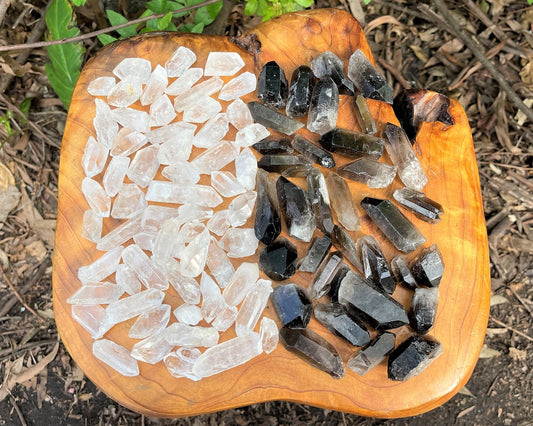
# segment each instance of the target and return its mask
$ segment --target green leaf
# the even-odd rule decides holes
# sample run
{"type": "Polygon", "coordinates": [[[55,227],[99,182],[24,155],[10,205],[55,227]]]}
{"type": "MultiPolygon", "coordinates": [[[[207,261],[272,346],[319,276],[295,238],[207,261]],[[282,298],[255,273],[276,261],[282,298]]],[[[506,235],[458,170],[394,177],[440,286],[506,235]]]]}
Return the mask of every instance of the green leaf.
{"type": "Polygon", "coordinates": [[[363,0],[364,4],[367,5],[372,1],[370,0],[363,0]]]}
{"type": "Polygon", "coordinates": [[[296,3],[301,6],[305,8],[311,7],[314,3],[314,0],[295,0],[296,3]]]}
{"type": "Polygon", "coordinates": [[[533,4],[533,0],[527,0],[528,4],[528,5],[532,5],[533,4]]]}
{"type": "Polygon", "coordinates": [[[208,25],[212,23],[215,19],[219,13],[223,5],[223,1],[221,1],[205,6],[201,7],[196,10],[195,17],[195,22],[199,23],[200,22],[204,23],[204,25],[208,25]]]}
{"type": "Polygon", "coordinates": [[[173,13],[169,12],[163,17],[158,19],[157,25],[159,30],[165,30],[170,23],[172,19],[172,14],[173,13]]]}
{"type": "Polygon", "coordinates": [[[198,34],[202,33],[203,30],[205,26],[203,22],[200,22],[192,27],[190,31],[192,33],[198,33],[198,34]]]}
{"type": "Polygon", "coordinates": [[[253,15],[257,10],[258,6],[257,0],[248,0],[246,3],[245,9],[244,10],[245,14],[249,15],[253,15]]]}
{"type": "Polygon", "coordinates": [[[97,36],[99,40],[102,44],[104,46],[113,42],[117,40],[118,39],[114,37],[107,34],[102,34],[97,36]]]}
{"type": "MultiPolygon", "coordinates": [[[[115,26],[126,23],[128,22],[127,18],[120,14],[110,9],[106,9],[106,13],[109,21],[112,26],[115,26]]],[[[136,26],[132,25],[121,29],[117,29],[117,32],[123,37],[130,37],[136,35],[136,26]]]]}
{"type": "Polygon", "coordinates": [[[158,14],[166,12],[167,1],[165,0],[153,0],[146,3],[147,8],[153,12],[154,14],[158,14]]]}
{"type": "MultiPolygon", "coordinates": [[[[83,44],[79,43],[69,43],[47,47],[47,51],[51,62],[46,65],[45,69],[51,85],[67,109],[71,99],[75,84],[79,76],[83,58],[84,49],[83,44]]],[[[79,34],[79,30],[75,25],[72,14],[72,7],[67,0],[53,0],[48,9],[45,16],[47,27],[49,32],[48,39],[55,40],[74,37],[79,34]]]]}
{"type": "Polygon", "coordinates": [[[33,98],[29,97],[23,100],[19,106],[19,109],[26,115],[28,114],[31,107],[32,101],[33,98]]]}
{"type": "Polygon", "coordinates": [[[87,0],[72,0],[72,2],[75,6],[79,7],[84,6],[87,0]]]}

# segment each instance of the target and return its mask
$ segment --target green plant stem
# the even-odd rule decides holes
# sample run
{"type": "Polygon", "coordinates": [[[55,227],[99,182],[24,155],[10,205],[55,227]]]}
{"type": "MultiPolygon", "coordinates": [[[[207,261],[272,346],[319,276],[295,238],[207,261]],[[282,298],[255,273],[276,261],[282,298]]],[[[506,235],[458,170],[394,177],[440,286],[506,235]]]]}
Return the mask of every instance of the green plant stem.
{"type": "MultiPolygon", "coordinates": [[[[0,46],[0,52],[23,50],[38,48],[80,41],[92,38],[100,35],[109,33],[119,29],[145,22],[154,19],[158,19],[164,17],[168,13],[160,13],[162,14],[152,15],[134,20],[121,24],[71,38],[65,39],[33,43],[4,46],[0,46]]],[[[190,7],[185,7],[171,13],[180,13],[197,9],[219,1],[221,0],[208,0],[190,7]]]]}

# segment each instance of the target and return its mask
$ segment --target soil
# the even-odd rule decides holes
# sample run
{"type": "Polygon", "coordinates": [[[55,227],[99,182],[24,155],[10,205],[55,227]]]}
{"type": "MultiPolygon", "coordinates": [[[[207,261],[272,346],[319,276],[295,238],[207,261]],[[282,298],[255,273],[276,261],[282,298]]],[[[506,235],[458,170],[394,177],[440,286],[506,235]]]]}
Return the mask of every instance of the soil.
{"type": "MultiPolygon", "coordinates": [[[[369,425],[484,424],[533,425],[533,285],[533,200],[533,123],[526,120],[488,71],[452,32],[429,3],[405,0],[388,1],[374,0],[362,7],[363,15],[357,13],[358,0],[317,1],[315,7],[333,7],[351,10],[361,20],[365,20],[366,33],[380,67],[397,92],[404,87],[428,88],[460,100],[470,119],[480,172],[491,254],[492,304],[484,349],[471,378],[464,389],[447,403],[429,413],[408,419],[386,420],[372,419],[286,402],[269,402],[208,415],[172,420],[148,418],[126,409],[104,395],[82,373],[58,340],[52,312],[51,261],[57,204],[57,180],[59,153],[66,112],[47,80],[44,68],[47,58],[45,49],[35,49],[23,55],[0,56],[0,63],[4,72],[0,77],[0,155],[5,168],[0,168],[0,182],[6,186],[12,178],[23,196],[0,228],[0,425],[83,425],[110,424],[155,425],[340,424],[369,425]],[[25,118],[12,107],[31,97],[31,105],[25,118]],[[18,300],[13,290],[17,290],[25,305],[18,300]],[[9,121],[12,132],[8,134],[5,119],[9,121]]],[[[476,36],[479,51],[484,53],[504,76],[514,92],[530,106],[533,101],[533,10],[523,1],[446,1],[455,19],[470,36],[476,36]]],[[[0,0],[0,45],[44,40],[42,14],[46,4],[38,0],[33,4],[0,0]],[[1,15],[2,7],[7,5],[5,16],[1,15]]],[[[234,36],[260,22],[260,18],[243,15],[243,4],[232,2],[227,14],[222,15],[209,30],[234,36]]],[[[97,2],[88,0],[86,10],[76,13],[83,34],[105,25],[97,2]]],[[[121,11],[139,10],[138,2],[119,1],[115,6],[121,11]]],[[[88,58],[101,46],[96,39],[85,40],[88,58]]]]}

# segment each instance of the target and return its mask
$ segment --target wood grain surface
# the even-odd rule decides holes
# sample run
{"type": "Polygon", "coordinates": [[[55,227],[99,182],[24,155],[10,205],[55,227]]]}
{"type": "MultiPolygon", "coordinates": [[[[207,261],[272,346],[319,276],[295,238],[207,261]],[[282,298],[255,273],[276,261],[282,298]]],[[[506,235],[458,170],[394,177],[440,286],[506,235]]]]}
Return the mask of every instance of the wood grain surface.
{"type": "MultiPolygon", "coordinates": [[[[440,224],[430,225],[407,214],[427,238],[426,246],[437,243],[442,253],[446,267],[440,287],[440,301],[434,328],[429,332],[443,344],[444,353],[420,375],[406,382],[388,381],[385,362],[363,377],[348,370],[344,379],[337,380],[305,363],[279,345],[273,353],[260,355],[245,365],[197,382],[173,378],[162,363],[152,365],[141,363],[139,377],[124,377],[94,357],[91,350],[93,341],[89,334],[72,319],[70,306],[65,302],[81,285],[77,277],[77,269],[102,256],[94,244],[81,238],[82,215],[88,206],[80,190],[84,176],[81,160],[87,138],[95,133],[92,123],[95,111],[94,98],[87,93],[87,86],[95,77],[112,75],[111,70],[125,57],[141,57],[150,60],[153,66],[164,63],[179,45],[187,46],[197,53],[198,61],[194,66],[204,66],[208,51],[238,51],[245,60],[247,70],[257,73],[265,62],[275,60],[282,66],[289,78],[295,68],[327,50],[335,52],[346,64],[351,53],[359,47],[370,58],[371,53],[360,26],[348,13],[337,10],[322,9],[308,12],[289,14],[260,25],[236,44],[223,37],[169,33],[149,34],[115,43],[101,50],[84,68],[73,95],[62,145],[59,175],[59,203],[53,271],[54,310],[58,329],[65,345],[75,361],[89,378],[106,394],[129,409],[152,416],[171,417],[196,415],[271,400],[288,400],[362,415],[387,418],[416,415],[436,407],[448,400],[467,382],[475,365],[484,337],[488,319],[490,290],[488,247],[479,180],[471,134],[466,115],[458,102],[452,101],[450,111],[456,124],[448,127],[440,123],[425,123],[421,126],[415,146],[429,180],[424,192],[444,206],[445,214],[440,224]],[[257,40],[261,46],[257,52],[257,40]]],[[[359,208],[362,219],[362,232],[352,234],[353,238],[366,234],[376,235],[389,260],[398,253],[359,208]]],[[[357,203],[366,195],[392,198],[393,191],[402,186],[397,178],[390,187],[382,190],[372,190],[361,184],[351,183],[351,190],[357,203]]],[[[309,326],[334,344],[345,362],[354,351],[353,347],[328,332],[313,319],[309,326]]],[[[370,107],[381,131],[387,121],[397,123],[390,105],[370,100],[370,107]]],[[[115,326],[105,336],[130,349],[136,341],[126,336],[135,319],[115,326]]],[[[351,98],[342,96],[338,126],[357,130],[351,98]]],[[[306,287],[310,284],[311,274],[297,273],[291,281],[306,287]]],[[[393,297],[408,305],[411,294],[399,286],[393,297]]],[[[175,309],[182,301],[170,288],[165,299],[175,309]]],[[[397,343],[403,341],[410,332],[407,326],[393,331],[398,334],[397,343]]],[[[106,218],[104,222],[104,234],[121,222],[106,218]]],[[[279,322],[270,304],[264,313],[279,322]]],[[[233,330],[222,335],[223,341],[234,336],[233,330]]],[[[336,155],[339,166],[349,161],[336,155]]],[[[304,245],[298,244],[299,255],[305,255],[304,245]]],[[[318,135],[301,130],[316,141],[318,135]]],[[[257,261],[257,256],[235,261],[257,261]]],[[[243,100],[254,100],[256,96],[250,95],[243,100]]],[[[227,139],[236,135],[233,129],[227,139]]],[[[209,182],[204,175],[201,183],[209,182]]]]}

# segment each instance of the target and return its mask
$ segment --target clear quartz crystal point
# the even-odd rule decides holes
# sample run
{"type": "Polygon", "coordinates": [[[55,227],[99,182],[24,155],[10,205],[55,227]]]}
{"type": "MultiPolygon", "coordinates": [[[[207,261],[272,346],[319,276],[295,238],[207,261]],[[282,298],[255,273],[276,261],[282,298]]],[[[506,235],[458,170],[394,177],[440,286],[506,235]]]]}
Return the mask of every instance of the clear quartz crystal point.
{"type": "MultiPolygon", "coordinates": [[[[213,211],[205,206],[200,204],[210,204],[205,201],[199,200],[198,204],[187,204],[183,205],[178,208],[179,214],[179,218],[181,222],[196,221],[202,222],[212,217],[213,211]]],[[[213,195],[212,193],[208,193],[209,196],[213,195]]],[[[197,197],[201,197],[198,193],[197,197]]],[[[218,200],[215,204],[219,203],[218,200]]],[[[213,189],[209,187],[211,191],[213,189]]],[[[218,194],[214,194],[218,197],[218,194]]]]}
{"type": "Polygon", "coordinates": [[[154,205],[149,205],[143,212],[141,221],[142,227],[144,231],[153,232],[157,232],[161,227],[164,222],[168,219],[178,216],[178,209],[173,207],[169,207],[154,205]]]}
{"type": "Polygon", "coordinates": [[[210,231],[215,234],[219,236],[224,235],[226,231],[230,228],[231,225],[229,219],[229,210],[219,210],[214,213],[211,219],[207,222],[207,226],[210,231]]]}
{"type": "Polygon", "coordinates": [[[195,63],[197,58],[195,53],[191,50],[184,46],[180,46],[173,54],[172,56],[165,64],[166,73],[168,77],[180,77],[195,63]]]}
{"type": "Polygon", "coordinates": [[[95,357],[117,371],[124,376],[132,377],[139,375],[139,370],[137,360],[131,356],[129,351],[125,348],[107,339],[102,339],[94,342],[92,348],[92,352],[95,357]]]}
{"type": "Polygon", "coordinates": [[[212,278],[208,274],[204,272],[201,277],[200,285],[200,289],[202,296],[202,300],[201,309],[203,318],[209,323],[213,321],[213,320],[224,307],[225,305],[224,300],[220,292],[220,288],[212,278]]]}
{"type": "Polygon", "coordinates": [[[110,232],[101,238],[97,245],[97,250],[104,251],[108,251],[126,242],[130,239],[136,234],[141,231],[141,219],[142,217],[140,213],[139,215],[126,221],[119,225],[114,229],[110,232]]]}
{"type": "Polygon", "coordinates": [[[248,148],[244,148],[241,152],[235,159],[235,163],[236,177],[246,190],[251,190],[255,189],[256,183],[257,165],[257,161],[255,156],[252,151],[248,148]]]}
{"type": "Polygon", "coordinates": [[[193,185],[197,183],[200,179],[200,175],[198,171],[190,162],[182,160],[175,160],[172,165],[165,167],[161,172],[164,177],[176,183],[180,182],[184,185],[193,185]]]}
{"type": "Polygon", "coordinates": [[[158,159],[158,146],[149,146],[142,149],[137,152],[131,163],[127,173],[128,178],[144,189],[152,181],[160,165],[158,159]]]}
{"type": "Polygon", "coordinates": [[[127,107],[131,105],[137,101],[140,97],[142,92],[142,84],[138,77],[131,76],[133,77],[127,77],[116,85],[114,87],[109,93],[107,97],[109,105],[117,107],[127,107]]]}
{"type": "Polygon", "coordinates": [[[226,112],[228,120],[238,131],[253,123],[253,119],[251,115],[250,111],[244,102],[240,99],[236,99],[226,108],[226,112]]]}
{"type": "Polygon", "coordinates": [[[392,88],[381,74],[376,69],[359,48],[350,57],[348,69],[348,76],[355,86],[362,94],[365,98],[369,98],[393,104],[393,92],[392,88]]]}
{"type": "Polygon", "coordinates": [[[346,181],[342,177],[335,173],[329,173],[326,179],[326,184],[330,194],[335,194],[335,196],[330,198],[333,209],[337,216],[339,223],[349,231],[355,231],[359,230],[361,226],[359,216],[356,209],[354,200],[348,185],[346,181]]]}
{"type": "Polygon", "coordinates": [[[67,303],[74,305],[95,305],[111,303],[119,299],[119,297],[125,292],[121,287],[111,283],[99,283],[94,285],[88,284],[83,286],[67,299],[67,303]]]}
{"type": "Polygon", "coordinates": [[[109,304],[106,310],[105,322],[112,324],[117,324],[149,311],[161,305],[165,295],[163,292],[152,288],[121,299],[109,304]]]}
{"type": "Polygon", "coordinates": [[[183,115],[183,119],[185,122],[198,123],[203,123],[211,119],[215,116],[222,111],[222,107],[220,103],[214,99],[208,96],[207,96],[202,99],[201,105],[200,103],[193,106],[184,111],[183,115]]]}
{"type": "Polygon", "coordinates": [[[72,317],[83,327],[88,331],[93,339],[96,339],[98,336],[98,332],[105,315],[105,310],[99,305],[90,305],[86,306],[82,305],[72,305],[71,309],[72,317]]]}
{"type": "Polygon", "coordinates": [[[150,126],[164,126],[170,123],[177,115],[170,100],[167,95],[161,95],[151,104],[149,118],[150,116],[150,126]]]}
{"type": "Polygon", "coordinates": [[[140,315],[130,329],[128,335],[130,338],[137,339],[144,339],[157,333],[164,329],[167,325],[170,319],[171,306],[166,303],[155,308],[140,315]]]}
{"type": "Polygon", "coordinates": [[[105,166],[108,156],[109,149],[97,141],[94,137],[90,136],[87,141],[82,159],[82,164],[86,177],[90,178],[102,172],[105,166]]]}
{"type": "Polygon", "coordinates": [[[168,282],[161,272],[156,267],[152,260],[136,245],[134,244],[128,246],[123,250],[122,255],[123,260],[136,274],[145,287],[161,290],[166,290],[168,287],[168,282]]]}
{"type": "Polygon", "coordinates": [[[267,317],[263,317],[260,323],[260,327],[259,332],[262,344],[263,350],[266,354],[271,353],[276,347],[279,341],[279,331],[275,321],[267,317]]]}
{"type": "Polygon", "coordinates": [[[153,252],[155,241],[157,234],[152,232],[141,232],[133,236],[134,243],[138,245],[142,250],[153,252]]]}
{"type": "Polygon", "coordinates": [[[214,327],[191,326],[186,324],[174,323],[164,331],[165,340],[173,346],[205,347],[215,346],[219,340],[219,333],[214,327]]]}
{"type": "Polygon", "coordinates": [[[92,210],[88,210],[84,212],[82,226],[82,230],[81,234],[83,238],[96,243],[101,239],[102,231],[102,224],[103,222],[102,217],[97,214],[92,210]]]}
{"type": "Polygon", "coordinates": [[[245,64],[240,55],[236,52],[210,52],[207,59],[205,67],[205,76],[230,76],[236,74],[245,64]]]}
{"type": "Polygon", "coordinates": [[[193,145],[199,148],[210,148],[223,138],[229,130],[229,123],[225,113],[219,113],[202,126],[202,127],[196,134],[193,140],[193,145]]]}
{"type": "Polygon", "coordinates": [[[336,126],[339,104],[339,93],[336,83],[329,77],[324,77],[318,81],[313,90],[310,107],[308,115],[307,126],[308,130],[322,135],[334,129],[336,126]]]}
{"type": "Polygon", "coordinates": [[[272,292],[272,282],[269,280],[264,280],[262,279],[257,281],[252,291],[247,294],[239,310],[235,324],[236,334],[239,336],[243,336],[253,331],[258,321],[264,310],[272,292]]]}
{"type": "Polygon", "coordinates": [[[176,318],[180,323],[188,325],[195,325],[199,323],[203,318],[200,306],[189,304],[183,304],[174,309],[173,313],[176,318]]]}
{"type": "Polygon", "coordinates": [[[203,76],[203,68],[191,68],[186,71],[177,79],[166,88],[165,93],[171,96],[176,96],[181,95],[190,90],[193,85],[203,76]]]}
{"type": "Polygon", "coordinates": [[[122,79],[133,76],[138,78],[143,84],[147,82],[150,77],[152,70],[150,61],[140,58],[125,58],[113,69],[113,73],[120,79],[122,79]]]}
{"type": "Polygon", "coordinates": [[[159,97],[163,94],[168,84],[168,80],[166,70],[158,64],[151,74],[149,79],[145,86],[140,99],[142,106],[151,104],[159,97]]]}
{"type": "Polygon", "coordinates": [[[145,133],[149,131],[150,125],[150,118],[148,114],[144,111],[135,110],[135,109],[127,107],[122,108],[117,108],[112,110],[112,115],[115,120],[121,125],[125,128],[131,130],[140,132],[145,133]]]}
{"type": "Polygon", "coordinates": [[[200,378],[192,374],[192,368],[197,359],[201,354],[200,350],[196,348],[190,348],[182,347],[175,352],[171,352],[164,358],[164,362],[171,375],[177,378],[184,377],[194,381],[200,380],[200,378]]]}
{"type": "Polygon", "coordinates": [[[229,329],[235,322],[238,312],[237,308],[233,306],[224,306],[218,313],[216,317],[212,322],[212,326],[221,333],[229,329]]]}
{"type": "Polygon", "coordinates": [[[230,258],[239,258],[251,256],[256,252],[258,245],[258,241],[252,228],[229,228],[219,242],[219,244],[227,253],[230,258]]]}
{"type": "Polygon", "coordinates": [[[109,196],[102,187],[99,183],[89,178],[85,178],[82,182],[82,191],[89,206],[95,213],[101,217],[109,217],[111,208],[111,200],[109,196]]]}
{"type": "Polygon", "coordinates": [[[206,263],[210,239],[209,229],[206,229],[194,238],[185,248],[182,252],[181,259],[181,273],[186,276],[191,277],[195,277],[201,274],[204,269],[206,263]]]}
{"type": "MultiPolygon", "coordinates": [[[[220,170],[231,162],[235,160],[239,154],[238,148],[231,141],[222,140],[196,157],[191,163],[199,172],[201,174],[210,174],[214,171],[220,170]]],[[[236,177],[239,178],[238,172],[236,177]]],[[[256,161],[254,156],[254,162],[256,161]]]]}
{"type": "Polygon", "coordinates": [[[211,184],[219,194],[226,198],[235,196],[241,194],[245,192],[244,188],[237,178],[230,172],[226,171],[215,171],[211,173],[211,184]]]}
{"type": "Polygon", "coordinates": [[[261,339],[257,333],[253,332],[245,336],[233,338],[206,350],[196,361],[192,371],[196,376],[203,377],[208,377],[238,366],[247,362],[256,356],[260,355],[262,351],[261,339]]]}
{"type": "Polygon", "coordinates": [[[172,256],[173,258],[177,247],[180,243],[178,239],[180,228],[180,222],[178,217],[171,217],[163,222],[154,242],[153,255],[152,260],[159,266],[164,267],[172,256]]]}
{"type": "Polygon", "coordinates": [[[239,130],[236,135],[235,142],[238,146],[243,147],[250,146],[264,139],[270,135],[270,132],[262,125],[258,123],[254,123],[249,125],[244,128],[239,130]]]}
{"type": "Polygon", "coordinates": [[[151,364],[155,364],[162,360],[165,356],[169,354],[173,348],[173,345],[167,342],[165,338],[165,334],[166,330],[163,330],[158,333],[154,334],[135,344],[131,351],[131,356],[136,359],[151,364]]]}
{"type": "Polygon", "coordinates": [[[200,286],[194,278],[186,277],[180,273],[180,264],[172,258],[166,266],[166,273],[169,281],[172,286],[185,303],[196,305],[200,302],[201,292],[200,286]]]}
{"type": "Polygon", "coordinates": [[[393,164],[398,167],[398,175],[402,181],[407,187],[420,190],[427,184],[427,177],[420,163],[404,130],[400,127],[388,122],[385,129],[386,140],[385,147],[393,164]]]}
{"type": "Polygon", "coordinates": [[[361,158],[353,162],[339,168],[337,171],[340,175],[348,179],[366,184],[370,188],[385,188],[391,184],[396,174],[397,167],[366,158],[361,158]]]}
{"type": "Polygon", "coordinates": [[[211,273],[220,287],[225,288],[230,282],[235,272],[233,265],[224,251],[217,243],[215,239],[211,237],[211,242],[210,240],[206,263],[211,273]]]}
{"type": "Polygon", "coordinates": [[[89,84],[87,89],[88,93],[94,96],[107,96],[110,91],[112,90],[116,83],[115,77],[98,77],[89,84]]]}
{"type": "Polygon", "coordinates": [[[216,76],[195,85],[185,92],[176,97],[174,103],[174,107],[177,112],[182,112],[187,109],[196,104],[205,96],[209,96],[219,91],[224,83],[222,79],[216,76]]]}
{"type": "Polygon", "coordinates": [[[143,146],[148,142],[145,134],[139,132],[124,128],[122,128],[118,133],[112,142],[111,151],[111,156],[122,156],[126,157],[135,152],[143,146]]]}
{"type": "MultiPolygon", "coordinates": [[[[164,127],[152,130],[146,136],[149,142],[155,145],[160,145],[171,141],[183,143],[193,136],[196,129],[196,125],[184,122],[176,122],[164,127]]],[[[189,154],[184,155],[180,155],[179,158],[188,159],[189,154]]],[[[186,150],[185,145],[182,149],[186,150]]]]}
{"type": "Polygon", "coordinates": [[[224,101],[229,101],[234,100],[254,91],[256,88],[256,83],[257,81],[255,75],[252,73],[247,71],[234,78],[224,85],[221,90],[218,97],[224,101]]]}
{"type": "Polygon", "coordinates": [[[89,265],[80,267],[77,275],[82,284],[99,282],[115,272],[118,266],[123,250],[123,246],[118,246],[105,253],[95,261],[89,265]]]}
{"type": "Polygon", "coordinates": [[[141,291],[141,283],[133,270],[123,263],[118,265],[116,272],[116,281],[119,286],[126,292],[130,295],[136,294],[141,291]]]}
{"type": "Polygon", "coordinates": [[[118,193],[114,201],[111,217],[118,219],[128,219],[134,217],[146,207],[147,203],[144,192],[135,184],[124,184],[118,193]]]}
{"type": "Polygon", "coordinates": [[[93,122],[98,142],[102,144],[107,148],[111,148],[118,131],[118,124],[113,118],[108,104],[101,99],[95,99],[95,105],[96,109],[95,118],[94,117],[93,122]]]}
{"type": "Polygon", "coordinates": [[[232,227],[238,227],[244,225],[251,216],[254,210],[257,194],[255,191],[249,191],[240,195],[233,199],[228,208],[229,214],[229,219],[232,227]]]}
{"type": "Polygon", "coordinates": [[[157,158],[160,164],[175,166],[180,161],[187,161],[190,156],[192,148],[193,136],[192,132],[188,131],[184,131],[182,132],[176,132],[173,138],[164,142],[159,145],[159,150],[157,156],[157,158]]]}
{"type": "Polygon", "coordinates": [[[113,157],[109,163],[104,175],[103,180],[103,185],[106,192],[110,197],[114,197],[121,189],[124,183],[124,179],[129,168],[130,162],[130,157],[125,157],[120,156],[118,157],[113,157]]]}
{"type": "Polygon", "coordinates": [[[244,262],[236,270],[228,286],[224,289],[223,296],[227,305],[232,306],[238,305],[255,285],[259,277],[259,268],[257,263],[252,263],[244,262]]]}

